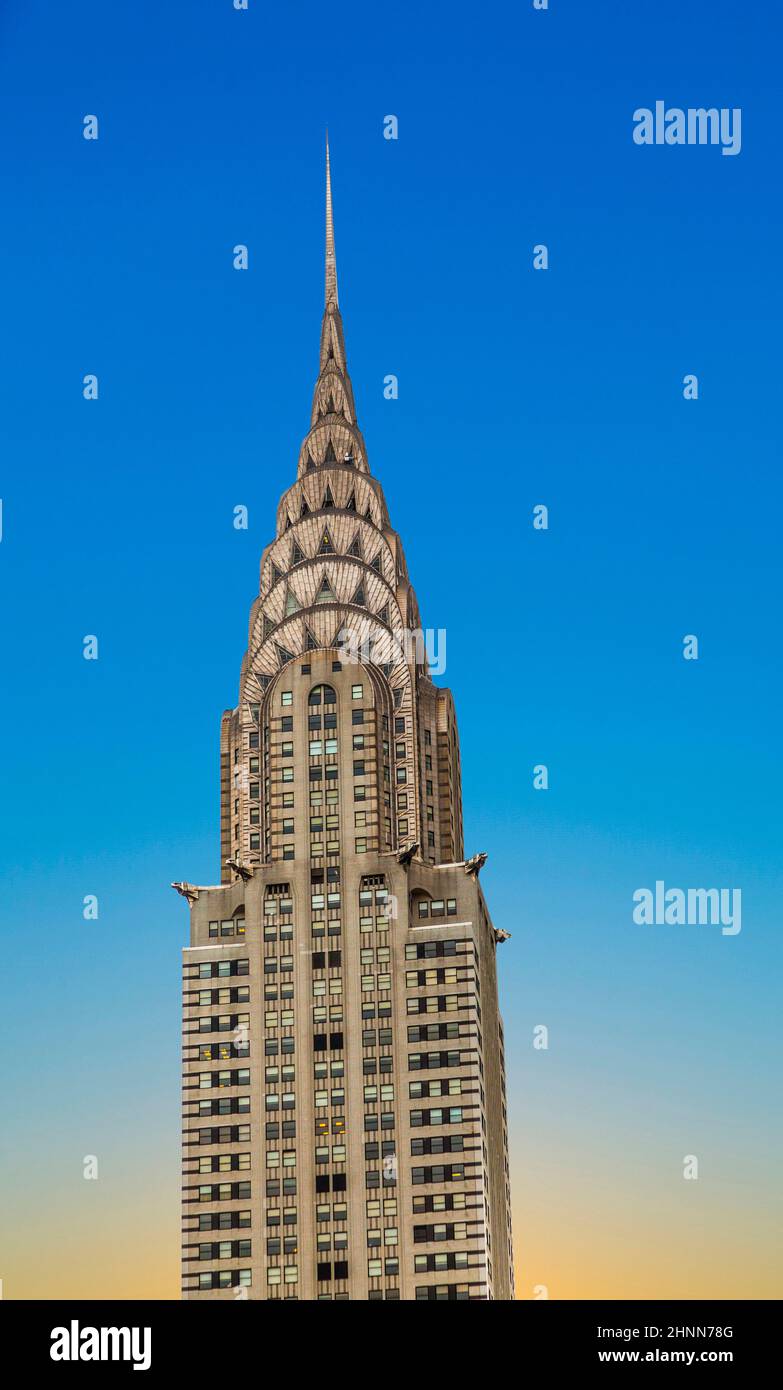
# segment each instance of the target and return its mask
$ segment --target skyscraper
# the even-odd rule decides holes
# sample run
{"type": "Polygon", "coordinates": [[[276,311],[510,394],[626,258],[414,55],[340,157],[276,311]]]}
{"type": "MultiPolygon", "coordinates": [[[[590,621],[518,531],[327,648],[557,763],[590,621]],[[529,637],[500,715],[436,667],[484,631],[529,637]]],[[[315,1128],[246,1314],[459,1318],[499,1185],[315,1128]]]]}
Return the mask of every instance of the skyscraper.
{"type": "Polygon", "coordinates": [[[338,295],[329,159],[327,143],[325,303],[310,428],[300,449],[297,475],[278,505],[275,539],[264,549],[236,708],[223,714],[221,737],[221,883],[217,886],[174,885],[190,902],[191,928],[183,966],[183,1298],[434,1300],[511,1299],[513,1284],[503,1036],[498,1004],[495,948],[508,934],[493,929],[478,879],[485,854],[464,858],[459,743],[452,694],[430,680],[418,606],[380,485],[370,473],[349,379],[338,295]]]}

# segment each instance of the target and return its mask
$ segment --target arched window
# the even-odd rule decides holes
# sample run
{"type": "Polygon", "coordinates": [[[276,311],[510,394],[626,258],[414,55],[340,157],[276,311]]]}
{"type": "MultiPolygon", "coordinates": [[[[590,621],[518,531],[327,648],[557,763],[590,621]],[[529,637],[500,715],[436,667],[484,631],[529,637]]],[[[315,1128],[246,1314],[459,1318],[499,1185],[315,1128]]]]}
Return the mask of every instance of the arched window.
{"type": "Polygon", "coordinates": [[[310,693],[308,699],[308,704],[311,706],[327,705],[336,703],[336,692],[330,685],[320,685],[313,688],[310,693]]]}
{"type": "Polygon", "coordinates": [[[432,900],[429,893],[422,889],[415,889],[411,894],[411,918],[414,923],[423,920],[430,918],[432,900]]]}

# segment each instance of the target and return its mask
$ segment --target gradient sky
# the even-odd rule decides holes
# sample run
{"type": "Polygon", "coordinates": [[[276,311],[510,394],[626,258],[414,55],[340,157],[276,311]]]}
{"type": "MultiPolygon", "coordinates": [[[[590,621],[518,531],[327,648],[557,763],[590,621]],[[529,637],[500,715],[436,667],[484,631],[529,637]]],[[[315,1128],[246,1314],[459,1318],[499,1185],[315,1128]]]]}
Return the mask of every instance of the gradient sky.
{"type": "Polygon", "coordinates": [[[6,1298],[178,1296],[179,965],[188,914],[169,881],[218,878],[218,744],[220,712],[234,703],[260,556],[308,424],[322,302],[323,131],[330,126],[340,295],[359,417],[429,627],[444,628],[462,739],[467,852],[491,851],[482,879],[497,925],[514,933],[499,955],[508,1058],[518,1296],[565,1297],[779,1297],[780,1029],[780,500],[780,12],[715,0],[495,5],[250,5],[238,14],[229,0],[3,0],[0,13],[2,543],[2,1076],[0,1273],[6,1298]],[[743,151],[634,146],[632,113],[655,103],[743,108],[743,151]],[[633,925],[632,892],[659,879],[672,886],[741,887],[743,930],[633,925]],[[550,531],[532,531],[532,507],[549,505],[550,531]],[[532,270],[532,246],[549,245],[550,271],[532,270]],[[82,377],[99,374],[100,400],[82,400],[82,377]],[[684,374],[699,374],[700,400],[682,400],[684,374]],[[699,635],[700,661],[682,660],[682,637],[699,635]],[[248,243],[250,270],[233,271],[231,249],[248,243]],[[100,636],[99,662],[81,658],[86,633],[100,636]],[[100,140],[82,140],[86,113],[99,115],[100,140]],[[99,921],[81,918],[86,893],[99,895],[99,921]],[[536,763],[549,765],[550,790],[532,789],[536,763]],[[249,532],[233,530],[233,507],[249,506],[249,532]],[[683,1181],[684,1155],[699,1157],[699,1181],[683,1181]],[[381,138],[386,114],[399,116],[399,141],[381,138]],[[399,400],[383,400],[385,374],[399,376],[399,400]],[[84,1155],[98,1155],[99,1180],[83,1180],[84,1155]],[[550,1028],[548,1052],[531,1045],[538,1024],[550,1028]]]}

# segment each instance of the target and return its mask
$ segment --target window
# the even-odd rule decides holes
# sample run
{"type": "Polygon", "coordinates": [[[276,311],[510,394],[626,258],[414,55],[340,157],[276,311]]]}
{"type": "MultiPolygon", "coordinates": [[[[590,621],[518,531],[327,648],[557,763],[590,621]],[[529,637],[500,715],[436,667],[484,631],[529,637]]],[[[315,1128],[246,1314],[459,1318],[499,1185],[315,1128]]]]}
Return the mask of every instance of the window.
{"type": "Polygon", "coordinates": [[[281,706],[291,706],[293,702],[293,691],[281,691],[281,706]]]}
{"type": "Polygon", "coordinates": [[[363,684],[354,684],[352,687],[352,700],[363,699],[363,684]]]}
{"type": "Polygon", "coordinates": [[[313,687],[308,697],[308,702],[309,706],[318,706],[322,704],[336,704],[336,694],[333,688],[327,685],[313,687]]]}

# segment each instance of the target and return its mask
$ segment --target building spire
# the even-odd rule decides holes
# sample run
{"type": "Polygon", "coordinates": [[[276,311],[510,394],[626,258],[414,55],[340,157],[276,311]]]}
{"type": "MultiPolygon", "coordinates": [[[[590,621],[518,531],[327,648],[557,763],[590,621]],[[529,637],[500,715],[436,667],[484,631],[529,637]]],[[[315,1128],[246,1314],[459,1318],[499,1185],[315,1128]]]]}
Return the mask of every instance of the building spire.
{"type": "Polygon", "coordinates": [[[322,466],[351,464],[358,472],[369,473],[364,443],[356,421],[356,410],[347,365],[341,313],[339,309],[331,187],[330,153],[327,130],[326,137],[326,221],[325,250],[325,303],[320,337],[319,372],[313,396],[310,429],[301,446],[298,467],[298,478],[322,466]]]}
{"type": "Polygon", "coordinates": [[[333,219],[331,185],[329,143],[327,128],[326,139],[326,229],[325,252],[325,308],[331,303],[338,306],[338,294],[333,219]]]}

